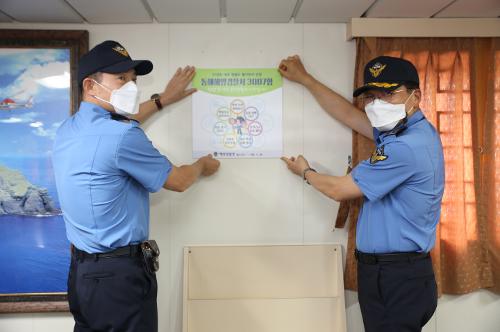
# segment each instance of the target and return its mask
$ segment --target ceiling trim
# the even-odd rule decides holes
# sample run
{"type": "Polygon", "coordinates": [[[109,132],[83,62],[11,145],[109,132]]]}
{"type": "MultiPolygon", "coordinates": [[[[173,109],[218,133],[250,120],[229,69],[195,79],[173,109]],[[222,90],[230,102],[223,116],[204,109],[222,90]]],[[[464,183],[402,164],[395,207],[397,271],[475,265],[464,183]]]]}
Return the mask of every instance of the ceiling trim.
{"type": "Polygon", "coordinates": [[[353,18],[347,24],[346,35],[347,41],[357,37],[500,37],[500,19],[496,18],[442,18],[360,18],[353,18]],[[393,28],[397,25],[397,29],[393,28]]]}

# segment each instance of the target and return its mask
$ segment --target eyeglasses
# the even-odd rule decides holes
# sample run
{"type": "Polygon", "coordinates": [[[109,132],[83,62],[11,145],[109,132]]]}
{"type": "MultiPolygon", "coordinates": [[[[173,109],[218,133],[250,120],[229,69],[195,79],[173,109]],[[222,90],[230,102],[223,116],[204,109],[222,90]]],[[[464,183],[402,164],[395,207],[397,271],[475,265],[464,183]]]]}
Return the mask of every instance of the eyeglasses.
{"type": "Polygon", "coordinates": [[[375,101],[375,99],[379,99],[387,102],[392,100],[395,94],[399,93],[400,92],[407,91],[409,90],[407,90],[401,89],[392,91],[384,92],[383,92],[377,96],[370,93],[361,95],[360,98],[363,103],[368,104],[375,101]]]}

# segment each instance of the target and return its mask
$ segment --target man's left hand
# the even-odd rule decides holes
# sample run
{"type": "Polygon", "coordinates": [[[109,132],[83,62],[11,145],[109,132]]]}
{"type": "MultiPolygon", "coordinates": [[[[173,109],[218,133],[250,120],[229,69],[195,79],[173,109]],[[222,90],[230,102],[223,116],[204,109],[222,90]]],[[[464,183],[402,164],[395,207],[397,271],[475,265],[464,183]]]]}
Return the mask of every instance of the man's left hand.
{"type": "Polygon", "coordinates": [[[287,158],[282,156],[281,160],[282,160],[286,163],[289,170],[295,174],[301,177],[303,176],[303,173],[306,168],[310,167],[308,162],[302,155],[298,155],[300,156],[287,158]]]}
{"type": "Polygon", "coordinates": [[[183,68],[178,68],[175,74],[170,80],[167,85],[164,91],[161,95],[160,100],[163,106],[166,106],[174,103],[188,96],[197,91],[195,88],[186,89],[191,82],[195,74],[195,67],[191,66],[187,66],[183,68]]]}

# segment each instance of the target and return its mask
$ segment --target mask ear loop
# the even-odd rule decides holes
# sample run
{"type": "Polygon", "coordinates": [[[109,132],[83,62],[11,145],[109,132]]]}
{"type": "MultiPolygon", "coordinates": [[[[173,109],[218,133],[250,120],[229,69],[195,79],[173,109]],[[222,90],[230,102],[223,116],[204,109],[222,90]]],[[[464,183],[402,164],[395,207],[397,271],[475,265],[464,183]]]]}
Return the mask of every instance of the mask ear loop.
{"type": "MultiPolygon", "coordinates": [[[[405,110],[405,117],[399,121],[396,125],[394,129],[388,132],[388,135],[395,134],[397,135],[398,134],[404,130],[408,121],[408,113],[412,112],[411,111],[410,109],[410,112],[406,112],[405,110]]],[[[410,99],[413,94],[415,90],[412,91],[412,92],[406,100],[404,104],[406,105],[407,101],[410,99]]]]}
{"type": "MultiPolygon", "coordinates": [[[[90,95],[96,99],[106,103],[112,106],[113,106],[110,101],[105,100],[95,95],[90,95]]],[[[101,84],[93,79],[89,79],[91,80],[98,85],[102,87],[108,91],[112,91],[112,90],[101,84]]]]}
{"type": "MultiPolygon", "coordinates": [[[[405,112],[405,116],[400,122],[397,126],[398,126],[402,123],[405,123],[406,125],[408,118],[408,114],[412,112],[413,108],[413,107],[409,110],[411,111],[406,112],[406,109],[405,112]]],[[[412,96],[415,91],[414,89],[411,94],[409,96],[404,103],[404,104],[406,108],[406,104],[408,101],[412,96]]]]}
{"type": "MultiPolygon", "coordinates": [[[[413,90],[409,96],[406,100],[404,104],[405,104],[405,108],[406,106],[406,104],[408,101],[413,95],[416,90],[413,90]]],[[[412,108],[407,112],[405,112],[406,114],[405,118],[407,118],[409,113],[411,113],[413,110],[413,105],[412,108]]]]}
{"type": "Polygon", "coordinates": [[[112,90],[96,81],[93,79],[91,79],[93,82],[102,87],[111,92],[112,90]]]}

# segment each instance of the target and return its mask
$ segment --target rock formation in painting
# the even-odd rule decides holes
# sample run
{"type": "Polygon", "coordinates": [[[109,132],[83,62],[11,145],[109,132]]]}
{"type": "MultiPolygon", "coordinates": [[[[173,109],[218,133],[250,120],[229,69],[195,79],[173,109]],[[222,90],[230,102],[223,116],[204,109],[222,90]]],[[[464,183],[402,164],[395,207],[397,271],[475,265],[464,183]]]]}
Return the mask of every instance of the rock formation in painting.
{"type": "Polygon", "coordinates": [[[47,190],[43,188],[39,188],[30,183],[21,172],[4,167],[0,165],[0,215],[8,214],[37,216],[46,215],[56,215],[62,213],[55,206],[47,190]]]}

